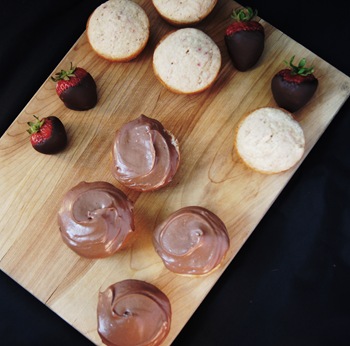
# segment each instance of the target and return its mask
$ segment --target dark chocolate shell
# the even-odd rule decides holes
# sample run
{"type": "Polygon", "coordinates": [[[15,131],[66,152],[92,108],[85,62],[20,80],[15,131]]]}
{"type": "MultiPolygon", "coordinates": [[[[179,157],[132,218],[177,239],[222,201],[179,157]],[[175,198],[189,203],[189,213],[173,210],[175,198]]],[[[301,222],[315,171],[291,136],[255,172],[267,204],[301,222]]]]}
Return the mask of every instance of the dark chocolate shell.
{"type": "Polygon", "coordinates": [[[276,74],[273,78],[271,82],[271,88],[274,99],[278,106],[285,109],[290,112],[294,113],[300,109],[308,103],[314,94],[318,86],[318,80],[315,78],[306,78],[303,82],[299,83],[295,83],[290,81],[285,80],[282,75],[276,74]]]}
{"type": "Polygon", "coordinates": [[[96,105],[97,101],[97,89],[96,84],[92,76],[88,73],[81,79],[80,83],[63,91],[60,95],[60,99],[63,101],[67,108],[74,110],[78,110],[80,111],[87,110],[92,108],[96,105]]]}
{"type": "Polygon", "coordinates": [[[246,71],[254,66],[258,61],[263,53],[264,47],[265,36],[263,31],[246,31],[242,30],[228,36],[225,36],[225,41],[228,52],[233,64],[237,70],[242,71],[246,71]]]}

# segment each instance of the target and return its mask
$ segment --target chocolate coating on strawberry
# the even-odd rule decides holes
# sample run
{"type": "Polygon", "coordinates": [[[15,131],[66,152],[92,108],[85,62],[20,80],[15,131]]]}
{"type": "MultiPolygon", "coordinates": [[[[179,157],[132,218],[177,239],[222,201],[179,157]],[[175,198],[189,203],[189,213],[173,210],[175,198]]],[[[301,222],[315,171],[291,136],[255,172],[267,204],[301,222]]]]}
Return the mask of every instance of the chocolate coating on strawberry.
{"type": "Polygon", "coordinates": [[[66,71],[62,70],[53,77],[52,78],[53,81],[57,82],[56,87],[56,91],[61,100],[63,101],[67,108],[74,110],[80,110],[78,111],[87,110],[93,108],[97,103],[97,87],[95,82],[92,76],[85,69],[78,67],[73,67],[71,63],[70,69],[66,71]]]}
{"type": "Polygon", "coordinates": [[[313,75],[314,69],[313,67],[306,67],[306,58],[301,59],[298,65],[294,65],[293,62],[295,56],[293,56],[289,62],[284,61],[289,67],[280,71],[272,78],[271,85],[272,94],[278,106],[287,110],[292,113],[297,111],[307,104],[313,96],[317,89],[318,85],[318,79],[313,75]]]}
{"type": "Polygon", "coordinates": [[[239,9],[233,12],[232,17],[235,21],[226,29],[225,36],[225,43],[230,57],[234,66],[240,71],[246,71],[253,67],[259,60],[264,50],[265,40],[265,34],[263,26],[252,19],[257,15],[257,11],[253,11],[249,6],[245,9],[239,9]]]}
{"type": "Polygon", "coordinates": [[[41,153],[46,154],[53,154],[57,153],[61,151],[66,147],[67,143],[67,136],[65,128],[63,124],[60,119],[54,116],[50,116],[45,118],[40,119],[34,115],[36,121],[26,123],[31,127],[26,131],[31,135],[30,140],[32,145],[35,150],[41,153]]]}

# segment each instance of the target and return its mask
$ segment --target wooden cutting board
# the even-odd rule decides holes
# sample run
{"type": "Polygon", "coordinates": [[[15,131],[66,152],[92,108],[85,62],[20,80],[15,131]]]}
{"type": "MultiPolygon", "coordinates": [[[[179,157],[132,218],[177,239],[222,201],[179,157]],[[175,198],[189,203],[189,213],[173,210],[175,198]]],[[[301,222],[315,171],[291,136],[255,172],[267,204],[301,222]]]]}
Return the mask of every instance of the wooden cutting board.
{"type": "Polygon", "coordinates": [[[309,64],[314,64],[320,84],[315,96],[307,106],[296,114],[305,133],[306,147],[305,158],[350,94],[350,78],[345,75],[261,19],[266,31],[266,44],[264,54],[255,68],[247,72],[237,72],[230,62],[223,39],[225,28],[231,21],[228,14],[239,4],[229,1],[219,1],[214,11],[198,28],[209,34],[218,45],[222,53],[222,68],[218,79],[211,89],[194,96],[172,94],[155,79],[151,64],[154,47],[162,36],[173,28],[160,19],[150,1],[138,1],[149,15],[151,26],[151,37],[146,49],[136,60],[128,63],[110,63],[100,58],[91,50],[84,33],[60,63],[52,74],[73,64],[86,68],[94,77],[98,86],[99,102],[94,109],[85,112],[69,111],[55,94],[55,86],[49,77],[0,140],[0,268],[94,343],[101,344],[97,331],[96,311],[98,292],[115,282],[130,278],[148,281],[163,290],[171,301],[173,313],[171,331],[164,344],[169,346],[240,249],[298,167],[281,174],[266,176],[247,169],[238,159],[233,151],[233,134],[236,123],[245,112],[264,106],[275,106],[270,89],[270,82],[273,75],[283,67],[283,61],[295,54],[297,60],[305,56],[309,64]],[[89,181],[104,180],[112,183],[124,191],[135,204],[135,221],[138,237],[129,248],[107,259],[91,260],[80,258],[62,243],[57,224],[57,213],[63,193],[82,180],[89,181]],[[176,209],[190,205],[200,205],[215,212],[226,223],[231,239],[231,248],[222,266],[209,276],[195,278],[180,276],[167,271],[153,249],[151,238],[154,227],[176,209]],[[153,193],[138,193],[126,189],[113,179],[110,169],[110,152],[114,132],[123,124],[139,116],[143,114],[157,119],[179,139],[181,154],[181,165],[172,183],[167,187],[153,193]],[[40,154],[31,148],[26,122],[32,120],[33,114],[40,116],[57,115],[66,126],[69,138],[68,148],[58,155],[48,156],[40,154]]]}

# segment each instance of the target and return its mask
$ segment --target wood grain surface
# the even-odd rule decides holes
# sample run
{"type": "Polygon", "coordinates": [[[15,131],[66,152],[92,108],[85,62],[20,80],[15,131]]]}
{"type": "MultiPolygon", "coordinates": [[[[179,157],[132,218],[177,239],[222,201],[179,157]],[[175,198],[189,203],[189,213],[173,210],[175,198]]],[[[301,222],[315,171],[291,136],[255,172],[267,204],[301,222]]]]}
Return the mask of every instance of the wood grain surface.
{"type": "Polygon", "coordinates": [[[262,19],[260,20],[266,31],[265,51],[256,67],[246,72],[237,72],[230,62],[223,39],[225,28],[231,21],[229,15],[238,3],[219,0],[212,14],[197,26],[212,37],[222,52],[222,67],[217,81],[209,90],[197,95],[177,95],[165,89],[155,78],[152,68],[152,55],[156,44],[163,35],[174,29],[159,17],[150,1],[137,1],[147,12],[151,25],[151,36],[146,49],[134,60],[128,63],[111,63],[99,57],[91,50],[84,33],[52,73],[68,67],[71,63],[85,68],[93,75],[98,87],[99,101],[94,109],[83,112],[68,110],[57,97],[54,84],[49,77],[0,140],[0,268],[46,305],[96,344],[102,344],[97,332],[96,311],[98,292],[115,282],[130,278],[144,280],[155,285],[168,295],[173,311],[171,331],[164,344],[169,346],[247,239],[298,167],[281,174],[264,175],[251,171],[240,162],[233,150],[234,130],[236,124],[243,114],[258,107],[275,106],[270,89],[270,81],[274,74],[283,67],[283,61],[295,54],[297,58],[305,57],[309,63],[316,66],[315,74],[319,80],[319,87],[311,102],[296,114],[306,136],[306,150],[303,160],[332,120],[350,93],[350,78],[330,65],[262,19]],[[135,205],[135,222],[138,235],[130,247],[107,259],[91,260],[80,258],[63,244],[57,227],[57,213],[63,194],[82,180],[87,181],[104,180],[112,183],[125,192],[135,205]],[[209,275],[202,277],[179,276],[166,270],[151,243],[152,232],[156,225],[177,209],[190,205],[199,205],[210,209],[224,221],[230,234],[231,247],[221,267],[209,275]],[[179,141],[181,153],[181,165],[171,184],[157,192],[139,193],[126,189],[113,179],[110,168],[111,160],[111,147],[114,133],[122,124],[135,118],[142,114],[158,119],[179,141]],[[26,124],[34,115],[43,116],[56,115],[65,123],[70,143],[64,152],[50,156],[39,154],[31,148],[26,124]]]}

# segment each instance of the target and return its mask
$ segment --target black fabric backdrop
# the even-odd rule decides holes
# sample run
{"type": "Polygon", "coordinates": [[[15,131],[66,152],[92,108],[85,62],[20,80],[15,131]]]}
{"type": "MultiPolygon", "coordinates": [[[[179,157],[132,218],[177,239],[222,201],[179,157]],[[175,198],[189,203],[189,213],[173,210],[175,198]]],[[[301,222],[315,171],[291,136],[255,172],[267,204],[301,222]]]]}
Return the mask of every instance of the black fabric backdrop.
{"type": "MultiPolygon", "coordinates": [[[[301,166],[228,268],[175,341],[173,345],[235,345],[239,346],[258,345],[325,345],[350,345],[350,331],[350,154],[350,102],[347,101],[301,166]]],[[[88,15],[103,1],[93,0],[31,0],[4,0],[0,12],[0,134],[5,131],[84,30],[88,15]]],[[[350,35],[347,0],[286,2],[274,0],[240,2],[257,8],[261,17],[300,43],[349,76],[349,51],[350,35]]],[[[0,271],[0,345],[92,345],[89,341],[0,271]]]]}

